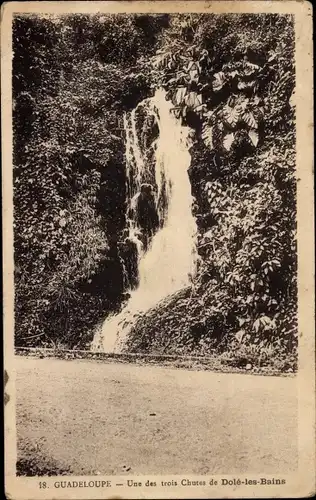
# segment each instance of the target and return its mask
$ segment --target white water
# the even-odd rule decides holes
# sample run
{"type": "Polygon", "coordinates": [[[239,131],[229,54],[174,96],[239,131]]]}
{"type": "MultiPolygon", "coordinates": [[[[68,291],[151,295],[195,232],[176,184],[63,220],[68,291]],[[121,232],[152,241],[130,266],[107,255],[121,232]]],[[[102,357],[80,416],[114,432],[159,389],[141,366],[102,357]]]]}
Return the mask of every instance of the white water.
{"type": "MultiPolygon", "coordinates": [[[[163,226],[155,235],[147,252],[143,252],[137,234],[137,228],[133,218],[129,220],[129,234],[131,239],[137,243],[139,254],[139,287],[131,293],[131,297],[121,312],[106,319],[101,330],[97,333],[93,342],[93,348],[108,352],[120,352],[124,345],[125,340],[140,314],[147,311],[169,295],[188,285],[195,270],[195,245],[196,225],[191,209],[192,202],[191,187],[188,174],[191,159],[187,143],[189,129],[185,127],[170,113],[171,103],[165,99],[164,90],[157,90],[154,96],[140,104],[147,113],[154,115],[159,128],[159,136],[155,143],[155,162],[152,174],[156,189],[156,204],[164,188],[167,201],[167,208],[157,207],[160,214],[164,214],[163,226]]],[[[127,177],[127,189],[128,203],[131,207],[142,182],[146,182],[150,173],[139,144],[137,128],[137,107],[131,114],[125,117],[127,177]]]]}

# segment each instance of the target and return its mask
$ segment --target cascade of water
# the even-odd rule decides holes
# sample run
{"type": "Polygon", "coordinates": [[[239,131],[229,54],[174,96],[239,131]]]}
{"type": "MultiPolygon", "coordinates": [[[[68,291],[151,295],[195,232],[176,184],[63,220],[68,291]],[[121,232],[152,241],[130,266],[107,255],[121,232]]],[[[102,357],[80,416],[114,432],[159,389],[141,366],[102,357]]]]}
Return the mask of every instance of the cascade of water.
{"type": "Polygon", "coordinates": [[[188,285],[190,278],[195,271],[195,248],[196,224],[191,210],[192,202],[191,187],[188,174],[191,159],[187,144],[189,129],[182,126],[170,111],[172,104],[165,99],[165,92],[159,88],[153,97],[140,104],[155,117],[159,130],[159,136],[155,142],[154,178],[156,185],[156,201],[160,215],[165,220],[161,221],[160,228],[153,237],[149,248],[145,251],[139,239],[137,224],[134,218],[133,203],[144,177],[148,176],[148,169],[138,142],[136,108],[124,121],[126,134],[127,192],[129,209],[128,222],[130,238],[137,244],[139,255],[138,267],[139,277],[138,287],[132,291],[128,302],[121,312],[106,319],[100,332],[94,337],[93,348],[108,352],[119,352],[124,346],[125,340],[140,315],[153,307],[169,295],[188,285]],[[162,209],[158,206],[163,195],[168,205],[162,209]]]}

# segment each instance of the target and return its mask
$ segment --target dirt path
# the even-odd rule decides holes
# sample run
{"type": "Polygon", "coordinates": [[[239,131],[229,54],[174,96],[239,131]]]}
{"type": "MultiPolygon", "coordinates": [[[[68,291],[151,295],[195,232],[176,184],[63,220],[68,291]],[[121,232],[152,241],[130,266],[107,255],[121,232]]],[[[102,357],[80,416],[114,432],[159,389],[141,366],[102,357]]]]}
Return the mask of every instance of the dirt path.
{"type": "Polygon", "coordinates": [[[17,424],[20,458],[28,458],[32,449],[37,448],[40,454],[77,474],[190,474],[229,474],[249,472],[266,473],[288,473],[296,467],[296,378],[265,377],[242,374],[226,374],[191,371],[81,360],[42,359],[17,357],[17,424]]]}

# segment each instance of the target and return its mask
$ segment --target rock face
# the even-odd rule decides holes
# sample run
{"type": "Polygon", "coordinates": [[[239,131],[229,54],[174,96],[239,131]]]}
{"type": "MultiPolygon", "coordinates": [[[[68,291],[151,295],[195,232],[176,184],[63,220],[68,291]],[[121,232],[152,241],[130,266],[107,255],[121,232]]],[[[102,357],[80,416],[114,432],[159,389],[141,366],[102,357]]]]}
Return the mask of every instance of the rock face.
{"type": "Polygon", "coordinates": [[[159,227],[159,222],[158,211],[152,185],[143,183],[140,187],[140,191],[136,194],[135,199],[135,218],[136,224],[140,231],[142,240],[144,246],[144,250],[147,251],[154,235],[157,231],[159,227]]]}

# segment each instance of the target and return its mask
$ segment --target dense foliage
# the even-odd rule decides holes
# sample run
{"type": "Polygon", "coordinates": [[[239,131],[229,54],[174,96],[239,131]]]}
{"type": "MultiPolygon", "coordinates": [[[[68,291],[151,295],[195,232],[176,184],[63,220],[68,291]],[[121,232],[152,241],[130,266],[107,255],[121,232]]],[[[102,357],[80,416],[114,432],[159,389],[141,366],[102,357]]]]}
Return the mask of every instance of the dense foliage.
{"type": "Polygon", "coordinates": [[[153,55],[160,31],[167,21],[163,15],[150,19],[145,16],[68,16],[64,18],[39,18],[32,15],[15,18],[13,35],[14,45],[13,74],[14,120],[14,166],[16,294],[16,340],[18,344],[35,345],[39,342],[49,345],[84,346],[92,339],[92,326],[109,311],[116,308],[122,299],[123,287],[123,270],[117,254],[116,241],[125,224],[124,140],[120,123],[124,111],[131,108],[149,93],[150,76],[146,67],[146,57],[153,55]]]}
{"type": "Polygon", "coordinates": [[[133,16],[69,16],[62,19],[25,17],[15,19],[14,34],[15,216],[16,300],[16,336],[18,344],[63,343],[72,347],[86,345],[91,339],[93,326],[110,311],[118,307],[124,298],[122,268],[117,253],[117,243],[125,223],[124,139],[120,130],[122,113],[153,92],[153,87],[162,86],[167,90],[176,117],[192,128],[192,162],[190,173],[198,231],[198,273],[190,287],[138,321],[127,346],[131,350],[167,352],[227,352],[242,364],[249,361],[267,363],[276,358],[281,369],[295,368],[297,336],[296,326],[295,115],[292,100],[295,82],[293,20],[289,15],[241,15],[133,16]]]}
{"type": "Polygon", "coordinates": [[[293,56],[294,47],[292,18],[283,16],[244,16],[227,16],[189,17],[185,23],[176,19],[164,41],[164,45],[155,59],[155,66],[163,73],[158,76],[167,89],[174,106],[174,113],[195,130],[193,139],[191,177],[199,235],[198,248],[200,257],[198,273],[191,290],[164,306],[165,314],[150,313],[138,323],[128,349],[206,353],[213,349],[229,352],[241,364],[260,359],[260,363],[271,363],[271,358],[275,358],[280,369],[293,368],[296,359],[295,352],[297,342],[296,301],[295,134],[294,110],[291,101],[295,81],[293,56]]]}

